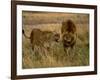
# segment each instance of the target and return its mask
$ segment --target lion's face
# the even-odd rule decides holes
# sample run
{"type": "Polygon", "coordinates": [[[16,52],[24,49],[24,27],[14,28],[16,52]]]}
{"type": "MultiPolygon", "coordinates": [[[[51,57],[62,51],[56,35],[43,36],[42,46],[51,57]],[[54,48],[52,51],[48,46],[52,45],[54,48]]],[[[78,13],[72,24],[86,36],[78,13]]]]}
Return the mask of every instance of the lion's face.
{"type": "Polygon", "coordinates": [[[62,26],[61,31],[62,36],[60,37],[62,37],[62,41],[64,48],[68,48],[69,47],[73,48],[76,42],[77,35],[77,31],[75,23],[71,20],[67,20],[67,21],[62,22],[62,26]]]}
{"type": "Polygon", "coordinates": [[[74,34],[70,33],[64,33],[62,37],[63,39],[63,43],[65,47],[69,47],[73,44],[72,43],[75,39],[74,34]]]}

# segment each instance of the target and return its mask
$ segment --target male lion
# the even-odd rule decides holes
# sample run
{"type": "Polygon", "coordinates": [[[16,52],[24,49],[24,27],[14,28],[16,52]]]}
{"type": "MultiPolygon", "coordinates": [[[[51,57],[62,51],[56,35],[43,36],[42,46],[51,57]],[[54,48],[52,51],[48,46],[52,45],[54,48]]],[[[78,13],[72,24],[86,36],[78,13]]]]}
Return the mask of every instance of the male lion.
{"type": "Polygon", "coordinates": [[[65,53],[67,51],[69,51],[66,49],[71,48],[71,50],[74,46],[76,42],[76,38],[77,34],[76,31],[77,33],[76,26],[72,20],[68,20],[64,22],[63,21],[61,31],[62,37],[62,41],[64,48],[65,53]]]}
{"type": "Polygon", "coordinates": [[[48,50],[49,50],[53,41],[58,42],[58,41],[60,37],[60,35],[58,34],[56,34],[50,31],[42,31],[39,29],[33,29],[31,32],[30,36],[28,37],[25,33],[23,29],[22,31],[23,33],[26,38],[30,39],[31,46],[33,51],[34,51],[35,46],[39,47],[40,48],[44,48],[48,50]]]}

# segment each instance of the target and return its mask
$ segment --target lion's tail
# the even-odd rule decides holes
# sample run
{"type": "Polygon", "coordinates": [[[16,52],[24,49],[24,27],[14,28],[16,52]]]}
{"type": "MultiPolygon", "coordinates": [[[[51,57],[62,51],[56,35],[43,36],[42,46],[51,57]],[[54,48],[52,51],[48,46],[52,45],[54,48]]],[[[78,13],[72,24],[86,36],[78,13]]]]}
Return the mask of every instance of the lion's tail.
{"type": "Polygon", "coordinates": [[[22,32],[25,37],[29,39],[30,39],[30,37],[26,35],[24,30],[23,28],[22,32]]]}

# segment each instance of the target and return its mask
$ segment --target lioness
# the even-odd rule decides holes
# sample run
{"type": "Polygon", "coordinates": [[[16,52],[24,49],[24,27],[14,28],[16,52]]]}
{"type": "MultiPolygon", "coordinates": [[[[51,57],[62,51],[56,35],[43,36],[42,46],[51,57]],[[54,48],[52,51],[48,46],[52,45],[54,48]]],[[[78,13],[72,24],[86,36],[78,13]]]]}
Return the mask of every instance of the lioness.
{"type": "Polygon", "coordinates": [[[58,34],[56,34],[50,31],[42,31],[39,29],[33,29],[31,32],[30,36],[29,37],[25,34],[24,29],[22,31],[25,37],[29,39],[30,39],[31,47],[32,45],[32,49],[34,52],[34,47],[36,46],[41,47],[45,47],[43,48],[49,49],[52,43],[52,41],[58,42],[58,41],[60,37],[60,35],[58,34]]]}

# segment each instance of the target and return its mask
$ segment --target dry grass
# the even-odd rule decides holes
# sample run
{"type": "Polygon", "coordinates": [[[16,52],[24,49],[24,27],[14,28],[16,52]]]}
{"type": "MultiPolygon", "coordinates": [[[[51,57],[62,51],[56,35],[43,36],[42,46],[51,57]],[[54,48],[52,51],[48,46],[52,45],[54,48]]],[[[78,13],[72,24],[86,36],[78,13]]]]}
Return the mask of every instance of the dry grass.
{"type": "Polygon", "coordinates": [[[50,13],[46,14],[48,13],[40,13],[36,14],[38,13],[33,13],[23,12],[23,17],[24,15],[23,22],[23,27],[25,31],[28,36],[30,35],[32,29],[34,28],[38,28],[44,31],[45,30],[53,31],[57,32],[61,34],[60,32],[61,28],[61,23],[51,23],[52,19],[56,19],[52,21],[57,21],[56,17],[61,18],[61,20],[65,19],[66,16],[66,19],[72,19],[75,23],[77,27],[78,38],[77,39],[75,47],[72,51],[72,49],[69,50],[69,53],[65,53],[63,47],[62,42],[56,43],[57,42],[52,42],[53,45],[51,47],[49,51],[42,47],[35,46],[38,47],[35,52],[31,50],[30,44],[30,40],[25,38],[23,35],[22,40],[22,49],[23,53],[22,51],[23,57],[22,55],[23,62],[22,60],[22,65],[24,69],[31,68],[38,68],[55,67],[59,67],[76,66],[85,66],[89,65],[89,33],[88,29],[89,23],[88,25],[89,21],[88,18],[89,18],[87,14],[68,14],[62,13],[58,14],[56,13],[52,13],[51,16],[48,17],[49,14],[50,16],[50,13]],[[44,22],[39,20],[43,19],[42,18],[43,15],[44,22]],[[32,19],[36,24],[32,24],[32,19]],[[37,20],[36,16],[40,17],[37,20]],[[43,24],[38,24],[37,25],[37,21],[38,23],[42,23],[43,24]],[[81,23],[80,21],[81,18],[81,23]],[[48,20],[48,24],[47,22],[48,20]]]}

